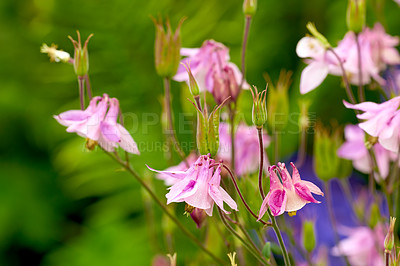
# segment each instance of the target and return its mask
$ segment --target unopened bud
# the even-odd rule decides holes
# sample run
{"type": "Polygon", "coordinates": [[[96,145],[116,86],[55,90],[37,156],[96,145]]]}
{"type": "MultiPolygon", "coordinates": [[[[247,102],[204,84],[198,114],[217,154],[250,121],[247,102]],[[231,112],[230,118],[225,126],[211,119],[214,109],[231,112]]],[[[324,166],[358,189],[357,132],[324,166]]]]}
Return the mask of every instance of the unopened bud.
{"type": "Polygon", "coordinates": [[[206,212],[203,209],[195,208],[191,211],[190,215],[193,221],[196,223],[197,227],[197,228],[201,228],[204,223],[205,219],[206,220],[207,216],[206,212]]]}
{"type": "Polygon", "coordinates": [[[82,47],[80,32],[78,31],[77,30],[78,41],[76,41],[70,36],[67,37],[70,39],[74,46],[74,64],[73,62],[75,72],[77,76],[81,77],[85,76],[88,72],[89,68],[89,61],[87,45],[93,34],[90,34],[82,47]]]}
{"type": "Polygon", "coordinates": [[[313,251],[316,245],[315,231],[314,227],[314,223],[311,221],[304,221],[303,224],[303,232],[302,236],[303,246],[306,251],[310,253],[311,252],[313,251]]]}
{"type": "Polygon", "coordinates": [[[192,73],[190,68],[190,64],[185,64],[181,63],[185,68],[187,71],[189,78],[189,88],[191,93],[193,97],[195,97],[199,95],[199,88],[196,80],[192,73]]]}
{"type": "Polygon", "coordinates": [[[308,22],[306,26],[307,28],[314,37],[318,40],[324,45],[326,49],[331,48],[331,46],[327,39],[316,29],[315,24],[308,22]]]}
{"type": "Polygon", "coordinates": [[[262,250],[262,254],[263,254],[265,258],[269,260],[271,257],[271,244],[270,242],[266,242],[262,250]]]}
{"type": "Polygon", "coordinates": [[[257,8],[257,0],[244,0],[243,5],[243,12],[246,16],[250,16],[251,17],[255,15],[257,8]]]}
{"type": "Polygon", "coordinates": [[[254,86],[253,85],[254,91],[250,88],[251,93],[252,93],[253,100],[252,115],[252,121],[254,125],[258,128],[262,128],[263,126],[267,121],[267,115],[266,100],[267,86],[266,89],[259,93],[256,87],[254,86]]]}
{"type": "Polygon", "coordinates": [[[69,61],[70,59],[70,54],[66,52],[61,50],[57,50],[57,45],[53,44],[50,47],[46,45],[48,44],[43,43],[40,50],[42,54],[43,53],[47,53],[50,58],[50,61],[53,62],[63,62],[65,63],[69,61]]]}
{"type": "Polygon", "coordinates": [[[387,253],[391,253],[392,248],[393,250],[394,244],[394,230],[396,219],[395,217],[390,217],[390,222],[389,229],[384,241],[385,252],[387,253]]]}
{"type": "MultiPolygon", "coordinates": [[[[370,208],[370,212],[369,223],[370,228],[374,228],[378,223],[380,219],[382,216],[380,212],[380,210],[378,204],[374,202],[371,206],[370,208]]],[[[365,213],[365,209],[364,208],[363,213],[365,213]]]]}
{"type": "Polygon", "coordinates": [[[240,88],[235,76],[234,71],[229,65],[225,65],[220,71],[214,71],[213,76],[213,89],[212,93],[217,104],[220,104],[230,97],[229,100],[235,102],[240,92],[240,88]]]}
{"type": "Polygon", "coordinates": [[[274,85],[271,79],[268,74],[264,75],[269,87],[269,90],[267,102],[267,111],[268,117],[267,121],[270,128],[274,131],[278,131],[282,130],[287,126],[289,115],[289,103],[288,90],[290,86],[291,82],[291,78],[292,72],[288,71],[282,70],[279,77],[278,82],[274,85]]]}
{"type": "Polygon", "coordinates": [[[358,33],[362,31],[365,25],[366,21],[366,5],[365,0],[348,0],[347,14],[346,19],[347,26],[349,30],[358,33]]]}
{"type": "Polygon", "coordinates": [[[179,66],[180,60],[181,39],[180,36],[180,28],[185,18],[182,18],[179,22],[175,32],[175,34],[172,30],[169,20],[166,21],[166,30],[165,30],[161,19],[160,17],[159,21],[153,18],[154,23],[156,28],[155,49],[155,64],[156,70],[158,75],[162,77],[173,77],[176,73],[179,66]]]}
{"type": "Polygon", "coordinates": [[[311,101],[301,101],[299,102],[300,110],[300,116],[298,122],[299,128],[304,131],[308,129],[310,126],[310,121],[308,113],[308,110],[311,103],[309,102],[311,101]]]}

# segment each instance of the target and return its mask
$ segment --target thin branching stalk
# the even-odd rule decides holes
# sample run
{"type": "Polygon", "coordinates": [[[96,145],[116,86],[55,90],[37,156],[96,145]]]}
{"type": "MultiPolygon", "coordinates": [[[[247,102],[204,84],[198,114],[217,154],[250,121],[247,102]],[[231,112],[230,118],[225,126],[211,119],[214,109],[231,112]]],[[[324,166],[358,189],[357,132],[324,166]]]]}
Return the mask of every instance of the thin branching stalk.
{"type": "Polygon", "coordinates": [[[347,75],[344,68],[343,63],[341,59],[337,53],[331,48],[329,48],[328,51],[330,51],[336,58],[337,59],[341,69],[342,73],[343,80],[345,85],[346,92],[349,99],[352,104],[356,104],[356,101],[352,91],[351,88],[350,84],[348,80],[347,75]]]}
{"type": "Polygon", "coordinates": [[[81,110],[84,110],[85,108],[85,101],[84,97],[85,99],[84,88],[84,78],[80,76],[78,76],[79,92],[80,100],[80,104],[81,110]]]}
{"type": "MultiPolygon", "coordinates": [[[[236,190],[238,194],[246,208],[249,212],[254,218],[258,219],[258,217],[251,209],[244,198],[236,181],[236,179],[234,175],[231,170],[231,169],[224,164],[222,166],[227,170],[230,176],[236,190]]],[[[271,226],[272,224],[268,222],[266,222],[261,219],[259,221],[263,224],[267,226],[271,226]]]]}
{"type": "Polygon", "coordinates": [[[140,177],[131,167],[129,163],[125,162],[119,158],[118,154],[114,155],[106,151],[104,152],[123,167],[124,167],[126,171],[132,175],[141,185],[149,194],[152,198],[162,210],[177,226],[185,235],[203,251],[207,254],[217,263],[221,265],[226,265],[226,262],[219,258],[206,248],[184,225],[172,214],[167,210],[166,206],[162,203],[151,189],[140,177]]]}
{"type": "Polygon", "coordinates": [[[90,80],[88,74],[86,74],[84,78],[85,78],[87,93],[89,100],[93,99],[92,98],[92,93],[90,80]]]}
{"type": "Polygon", "coordinates": [[[235,171],[235,128],[234,124],[235,122],[235,111],[234,106],[232,109],[232,103],[229,108],[230,119],[231,125],[230,129],[231,145],[231,166],[233,171],[235,171]]]}
{"type": "Polygon", "coordinates": [[[258,261],[264,265],[269,265],[262,256],[259,255],[256,250],[255,250],[238,234],[229,224],[226,220],[224,215],[220,209],[218,208],[217,207],[219,215],[223,223],[228,230],[230,232],[237,238],[240,240],[245,247],[258,261]]]}
{"type": "Polygon", "coordinates": [[[360,103],[365,101],[365,96],[364,89],[362,84],[363,80],[362,73],[362,64],[361,51],[359,33],[355,34],[355,37],[357,49],[358,63],[358,68],[359,72],[358,79],[359,84],[358,85],[358,95],[360,103]]]}
{"type": "Polygon", "coordinates": [[[171,102],[170,82],[170,78],[166,77],[162,80],[164,81],[165,97],[165,106],[167,114],[167,136],[173,144],[174,147],[177,152],[181,158],[185,163],[187,167],[191,167],[190,166],[187,161],[186,158],[185,154],[179,144],[176,137],[173,124],[173,120],[171,102]]]}
{"type": "Polygon", "coordinates": [[[265,195],[263,189],[263,184],[262,179],[263,171],[264,155],[263,136],[262,137],[263,132],[263,128],[261,127],[259,128],[257,128],[258,134],[259,143],[260,157],[259,172],[258,181],[259,191],[263,201],[265,197],[265,195]]]}

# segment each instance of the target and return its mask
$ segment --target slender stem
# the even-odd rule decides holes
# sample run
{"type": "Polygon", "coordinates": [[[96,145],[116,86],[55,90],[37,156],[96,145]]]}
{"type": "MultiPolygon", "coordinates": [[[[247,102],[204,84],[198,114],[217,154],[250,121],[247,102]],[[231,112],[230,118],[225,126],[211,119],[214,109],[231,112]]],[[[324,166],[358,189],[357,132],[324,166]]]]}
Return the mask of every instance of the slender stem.
{"type": "Polygon", "coordinates": [[[261,127],[259,128],[257,127],[258,134],[259,140],[260,159],[259,172],[258,181],[259,191],[263,201],[265,197],[265,195],[263,189],[262,177],[263,171],[264,153],[263,138],[262,134],[263,128],[261,127]]]}
{"type": "Polygon", "coordinates": [[[88,74],[86,74],[85,77],[86,84],[87,94],[90,101],[92,98],[92,93],[90,81],[88,74]]]}
{"type": "Polygon", "coordinates": [[[221,220],[228,230],[229,231],[237,238],[239,239],[246,248],[258,261],[264,265],[268,265],[264,258],[263,258],[258,254],[256,250],[255,250],[238,234],[229,224],[226,220],[222,212],[219,208],[217,208],[218,210],[219,215],[221,219],[221,220]]]}
{"type": "Polygon", "coordinates": [[[230,129],[231,145],[231,164],[232,170],[234,173],[235,169],[235,127],[234,123],[235,117],[235,111],[230,105],[229,109],[231,125],[230,129]]]}
{"type": "Polygon", "coordinates": [[[358,79],[358,95],[360,103],[365,101],[365,97],[364,90],[362,83],[363,82],[362,73],[362,62],[361,51],[359,33],[355,34],[355,38],[357,47],[358,63],[358,68],[359,72],[358,79]]]}
{"type": "Polygon", "coordinates": [[[170,82],[170,77],[164,77],[163,82],[164,80],[165,98],[165,104],[167,115],[167,135],[168,137],[172,142],[175,149],[181,158],[185,163],[187,167],[191,167],[190,166],[187,161],[186,158],[185,154],[181,148],[175,134],[173,123],[172,109],[171,104],[170,82]]]}
{"type": "Polygon", "coordinates": [[[305,160],[307,143],[306,129],[302,129],[301,132],[300,138],[300,142],[298,154],[296,163],[295,164],[299,169],[303,164],[305,160]]]}
{"type": "Polygon", "coordinates": [[[286,266],[290,266],[291,264],[288,253],[286,248],[280,231],[275,218],[272,213],[269,207],[268,207],[267,211],[272,223],[272,226],[278,239],[279,244],[283,255],[285,264],[286,266]]]}
{"type": "Polygon", "coordinates": [[[339,251],[342,255],[343,259],[344,259],[347,266],[350,266],[347,256],[343,255],[343,254],[340,249],[340,246],[338,245],[339,241],[339,236],[337,230],[336,220],[335,219],[333,210],[332,201],[330,190],[329,181],[325,182],[325,196],[327,203],[328,212],[332,227],[334,233],[335,245],[338,247],[339,251]]]}
{"type": "MultiPolygon", "coordinates": [[[[251,209],[245,200],[237,184],[236,179],[231,170],[224,164],[221,165],[228,171],[228,172],[234,185],[237,192],[242,201],[246,208],[249,212],[254,218],[258,219],[258,217],[251,209]]],[[[268,222],[266,222],[261,219],[259,221],[263,224],[267,226],[271,226],[272,224],[268,222]]]]}
{"type": "Polygon", "coordinates": [[[386,266],[390,266],[389,261],[390,263],[390,253],[389,253],[385,251],[385,264],[386,266]]]}
{"type": "Polygon", "coordinates": [[[356,104],[355,98],[351,89],[350,84],[348,80],[347,75],[344,68],[343,63],[341,59],[335,51],[331,48],[329,48],[328,51],[329,51],[335,56],[339,63],[342,73],[343,80],[345,85],[346,92],[349,99],[352,104],[356,104]]]}
{"type": "Polygon", "coordinates": [[[162,203],[151,189],[139,176],[131,167],[129,164],[123,161],[118,157],[114,156],[110,153],[106,151],[103,151],[118,163],[126,169],[126,171],[130,173],[142,186],[149,194],[157,204],[163,211],[177,226],[186,236],[190,239],[202,250],[206,253],[212,258],[220,265],[225,265],[226,263],[208,250],[187,228],[172,214],[167,210],[166,206],[162,203]]]}
{"type": "Polygon", "coordinates": [[[84,91],[84,78],[82,76],[78,76],[79,92],[80,100],[80,104],[81,110],[84,110],[85,108],[84,91]]]}
{"type": "Polygon", "coordinates": [[[242,88],[245,78],[246,70],[245,72],[246,62],[246,53],[248,37],[250,29],[252,17],[250,16],[246,16],[245,19],[245,26],[243,36],[242,48],[241,57],[241,70],[242,76],[240,85],[240,89],[242,88]]]}
{"type": "Polygon", "coordinates": [[[278,163],[279,159],[279,135],[277,131],[275,130],[273,134],[274,134],[274,162],[277,163],[278,163]]]}
{"type": "MultiPolygon", "coordinates": [[[[236,212],[234,212],[234,214],[236,221],[234,221],[234,225],[235,223],[241,230],[246,237],[249,242],[253,247],[261,256],[263,256],[260,249],[259,249],[250,236],[245,228],[239,220],[236,212]]],[[[228,217],[227,214],[226,217],[228,217]]]]}

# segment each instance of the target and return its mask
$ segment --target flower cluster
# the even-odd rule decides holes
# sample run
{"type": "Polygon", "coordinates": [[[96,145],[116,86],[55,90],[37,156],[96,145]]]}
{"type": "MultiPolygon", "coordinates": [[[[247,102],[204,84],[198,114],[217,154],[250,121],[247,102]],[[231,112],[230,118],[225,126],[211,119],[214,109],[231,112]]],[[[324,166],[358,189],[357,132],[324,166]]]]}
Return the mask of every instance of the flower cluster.
{"type": "MultiPolygon", "coordinates": [[[[361,74],[361,85],[369,84],[372,78],[381,85],[385,85],[385,80],[380,74],[381,71],[385,70],[387,65],[395,65],[400,63],[400,56],[395,47],[399,44],[399,38],[386,34],[384,28],[378,23],[371,29],[366,27],[356,38],[355,32],[348,32],[340,42],[336,48],[332,48],[342,61],[345,72],[350,82],[358,86],[361,74]],[[357,45],[360,45],[360,50],[362,66],[361,71],[359,71],[359,66],[357,45]]],[[[300,84],[300,91],[304,94],[314,89],[319,86],[328,74],[342,76],[343,74],[338,61],[330,50],[328,50],[320,41],[313,37],[304,37],[298,43],[296,49],[297,55],[302,58],[307,58],[305,62],[309,64],[302,72],[300,84]]]]}

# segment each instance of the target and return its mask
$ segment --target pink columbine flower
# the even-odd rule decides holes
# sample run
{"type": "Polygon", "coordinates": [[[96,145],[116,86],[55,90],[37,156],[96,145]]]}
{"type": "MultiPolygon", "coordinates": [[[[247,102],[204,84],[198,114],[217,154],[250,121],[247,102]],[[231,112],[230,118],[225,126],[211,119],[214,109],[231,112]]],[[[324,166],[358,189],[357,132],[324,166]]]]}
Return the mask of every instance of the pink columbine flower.
{"type": "Polygon", "coordinates": [[[229,213],[222,207],[224,202],[231,208],[237,211],[237,204],[220,185],[221,177],[221,167],[220,163],[214,171],[214,167],[209,167],[216,162],[210,158],[210,155],[201,155],[194,164],[192,164],[190,168],[185,171],[159,171],[148,167],[149,169],[158,173],[165,174],[180,180],[169,188],[170,192],[166,194],[167,204],[174,202],[185,202],[192,207],[205,210],[206,214],[212,217],[212,213],[214,204],[215,202],[219,208],[226,213],[229,213]]]}
{"type": "Polygon", "coordinates": [[[90,102],[86,110],[73,110],[67,111],[53,117],[59,122],[59,123],[67,127],[67,132],[74,132],[83,137],[89,139],[98,143],[101,147],[107,151],[112,152],[119,146],[128,152],[135,154],[139,154],[139,151],[135,142],[127,130],[122,125],[117,122],[119,110],[119,101],[115,98],[109,98],[107,94],[104,94],[103,97],[98,96],[93,98],[90,102]]]}
{"type": "MultiPolygon", "coordinates": [[[[241,176],[246,174],[250,174],[258,170],[259,164],[259,143],[257,130],[255,126],[248,126],[242,122],[238,127],[235,134],[235,171],[238,176],[241,176]]],[[[225,162],[232,165],[231,158],[231,145],[230,126],[226,123],[220,123],[219,133],[220,137],[220,141],[219,150],[217,156],[225,162]]],[[[268,147],[270,140],[268,135],[264,134],[263,137],[263,142],[264,148],[268,147]]],[[[269,162],[265,152],[264,157],[265,158],[264,165],[269,167],[269,162]]]]}
{"type": "MultiPolygon", "coordinates": [[[[177,178],[169,173],[179,172],[183,172],[185,171],[189,168],[184,160],[177,165],[176,166],[172,166],[157,174],[156,177],[161,180],[164,180],[164,182],[166,186],[170,186],[181,180],[182,179],[177,178]],[[168,174],[164,173],[167,172],[168,174]]],[[[193,152],[186,158],[187,164],[191,165],[195,163],[197,159],[197,156],[195,152],[193,152]]]]}
{"type": "MultiPolygon", "coordinates": [[[[229,61],[229,49],[221,43],[211,40],[206,40],[203,44],[201,48],[181,48],[181,55],[187,57],[182,60],[177,72],[173,79],[177,81],[185,81],[189,84],[189,77],[186,70],[185,65],[190,66],[191,71],[197,81],[200,91],[208,91],[213,94],[215,83],[215,77],[223,78],[222,77],[221,73],[228,72],[227,79],[234,77],[237,84],[240,84],[242,76],[237,66],[229,61]]],[[[246,83],[244,83],[242,88],[247,88],[250,86],[246,83]]]]}
{"type": "Polygon", "coordinates": [[[359,110],[365,112],[361,114],[358,114],[357,117],[365,121],[359,124],[359,127],[372,136],[377,137],[380,144],[386,149],[393,152],[398,152],[399,147],[400,113],[398,109],[400,105],[400,96],[399,96],[382,103],[366,102],[354,105],[344,101],[344,105],[348,108],[359,110]]]}
{"type": "MultiPolygon", "coordinates": [[[[368,150],[365,145],[365,134],[363,130],[359,127],[355,125],[347,125],[345,128],[345,136],[346,142],[344,142],[337,152],[338,156],[353,161],[354,168],[364,173],[370,173],[372,170],[372,165],[370,156],[368,150]]],[[[385,179],[388,176],[391,158],[394,157],[392,152],[389,151],[384,148],[377,142],[373,147],[374,152],[379,170],[379,175],[375,175],[376,179],[380,176],[385,179]]]]}
{"type": "MultiPolygon", "coordinates": [[[[394,65],[400,63],[400,55],[395,47],[400,43],[398,37],[394,37],[387,34],[382,26],[378,23],[371,29],[366,27],[359,35],[359,42],[362,59],[361,60],[362,66],[361,71],[362,85],[369,84],[372,78],[382,85],[385,85],[385,80],[380,76],[380,72],[386,69],[387,65],[394,65]]],[[[299,42],[296,48],[297,55],[302,58],[307,58],[305,62],[309,64],[302,72],[300,84],[300,91],[303,95],[319,86],[329,73],[333,75],[342,76],[343,74],[338,61],[331,52],[326,50],[324,46],[316,38],[310,37],[304,37],[299,42]]],[[[341,59],[347,76],[349,79],[350,83],[358,85],[360,72],[358,65],[358,54],[355,34],[349,31],[340,42],[337,47],[333,49],[341,59]]]]}
{"type": "Polygon", "coordinates": [[[273,215],[276,216],[280,215],[286,211],[289,215],[293,215],[306,204],[311,202],[314,203],[321,203],[313,197],[311,193],[323,196],[323,192],[314,184],[312,182],[301,180],[299,172],[293,163],[290,163],[293,169],[292,178],[290,175],[284,163],[278,163],[278,166],[272,166],[268,169],[270,176],[270,189],[261,206],[259,213],[258,218],[261,219],[269,207],[273,215]],[[279,173],[282,183],[277,175],[276,171],[279,173]]]}
{"type": "Polygon", "coordinates": [[[371,228],[363,226],[354,228],[346,228],[342,229],[348,237],[340,241],[337,246],[333,247],[332,252],[333,256],[347,256],[351,265],[360,266],[377,266],[384,265],[384,261],[382,256],[379,254],[383,253],[384,247],[384,235],[383,226],[378,225],[372,230],[371,228]]]}

